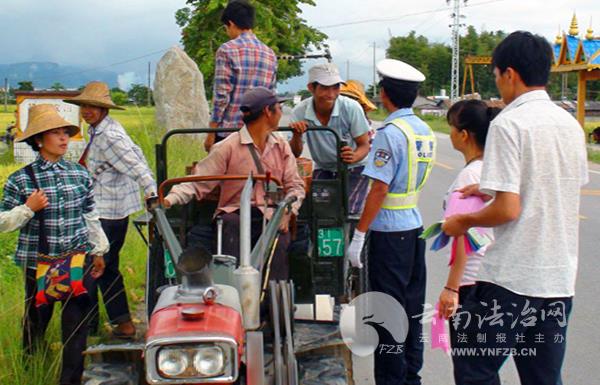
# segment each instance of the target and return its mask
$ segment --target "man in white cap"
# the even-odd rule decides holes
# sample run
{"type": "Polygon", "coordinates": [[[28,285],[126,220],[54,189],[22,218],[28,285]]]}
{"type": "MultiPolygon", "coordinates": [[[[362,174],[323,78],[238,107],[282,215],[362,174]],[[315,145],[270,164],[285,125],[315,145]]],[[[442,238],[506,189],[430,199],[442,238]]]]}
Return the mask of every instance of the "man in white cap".
{"type": "Polygon", "coordinates": [[[411,108],[417,95],[419,84],[426,79],[421,72],[406,63],[391,59],[384,59],[377,64],[377,70],[382,78],[379,84],[382,104],[390,113],[375,137],[363,175],[371,179],[372,183],[364,209],[347,252],[349,260],[354,267],[362,268],[360,257],[365,241],[365,232],[370,231],[368,247],[369,279],[371,290],[385,293],[395,298],[404,308],[409,320],[409,330],[405,341],[396,341],[390,336],[380,336],[379,346],[395,346],[396,349],[375,349],[375,377],[377,385],[394,384],[421,384],[419,373],[423,362],[423,344],[421,340],[422,325],[417,315],[422,314],[425,297],[426,274],[425,263],[425,241],[419,238],[422,231],[422,219],[417,206],[419,193],[430,175],[435,153],[435,138],[429,126],[414,114],[411,108]]]}
{"type": "MultiPolygon", "coordinates": [[[[346,145],[342,147],[341,160],[349,166],[349,212],[357,214],[361,212],[368,187],[368,180],[361,175],[365,165],[369,147],[369,124],[359,103],[352,99],[345,96],[340,96],[340,86],[345,83],[340,76],[338,68],[333,63],[317,64],[309,69],[308,89],[313,96],[299,103],[293,111],[291,127],[295,130],[290,143],[295,156],[299,157],[303,150],[303,134],[308,127],[328,127],[336,131],[346,145]]],[[[308,131],[306,135],[312,158],[315,163],[315,170],[313,174],[313,179],[331,179],[336,178],[338,151],[335,138],[330,132],[312,132],[308,131]]]]}

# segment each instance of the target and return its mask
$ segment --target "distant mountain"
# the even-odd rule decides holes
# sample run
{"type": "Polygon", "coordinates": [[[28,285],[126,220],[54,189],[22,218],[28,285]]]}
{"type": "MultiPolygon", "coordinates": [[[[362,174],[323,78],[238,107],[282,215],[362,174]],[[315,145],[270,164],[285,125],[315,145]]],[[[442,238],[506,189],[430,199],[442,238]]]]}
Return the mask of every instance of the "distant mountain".
{"type": "Polygon", "coordinates": [[[8,78],[11,87],[17,87],[17,83],[21,81],[32,81],[35,88],[48,88],[57,81],[67,88],[77,88],[92,80],[99,80],[108,83],[111,88],[117,86],[118,74],[110,71],[102,70],[90,70],[82,67],[74,66],[62,66],[56,63],[48,62],[22,62],[24,63],[4,64],[0,64],[0,87],[4,87],[4,78],[8,78]]]}

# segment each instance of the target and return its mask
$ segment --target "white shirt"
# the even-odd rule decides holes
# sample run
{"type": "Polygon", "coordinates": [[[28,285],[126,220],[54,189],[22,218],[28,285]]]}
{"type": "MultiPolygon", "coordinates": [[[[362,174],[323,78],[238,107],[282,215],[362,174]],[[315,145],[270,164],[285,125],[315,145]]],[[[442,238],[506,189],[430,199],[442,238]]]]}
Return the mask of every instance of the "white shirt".
{"type": "Polygon", "coordinates": [[[95,127],[90,127],[90,134],[93,138],[87,157],[87,167],[94,181],[94,196],[100,217],[104,219],[121,219],[141,209],[140,194],[138,185],[143,187],[145,196],[156,192],[156,184],[152,173],[140,148],[134,143],[120,123],[107,116],[95,127]]]}
{"type": "Polygon", "coordinates": [[[520,194],[521,212],[518,219],[494,228],[496,241],[487,251],[479,272],[479,280],[491,282],[521,295],[547,298],[573,296],[578,260],[578,240],[580,187],[588,182],[587,161],[584,132],[576,120],[563,109],[553,104],[545,91],[538,90],[525,93],[508,105],[491,123],[486,144],[480,189],[494,196],[497,191],[520,194]]]}
{"type": "MultiPolygon", "coordinates": [[[[446,210],[448,203],[448,199],[453,192],[464,187],[474,184],[479,184],[483,162],[478,159],[471,162],[462,169],[448,190],[445,196],[443,208],[446,210]]],[[[476,252],[468,256],[461,281],[460,286],[472,285],[476,283],[477,278],[482,259],[486,251],[489,246],[486,245],[476,252]]],[[[493,239],[493,230],[486,228],[478,228],[479,232],[485,235],[491,239],[493,239]]],[[[450,252],[448,257],[450,260],[450,252]]]]}

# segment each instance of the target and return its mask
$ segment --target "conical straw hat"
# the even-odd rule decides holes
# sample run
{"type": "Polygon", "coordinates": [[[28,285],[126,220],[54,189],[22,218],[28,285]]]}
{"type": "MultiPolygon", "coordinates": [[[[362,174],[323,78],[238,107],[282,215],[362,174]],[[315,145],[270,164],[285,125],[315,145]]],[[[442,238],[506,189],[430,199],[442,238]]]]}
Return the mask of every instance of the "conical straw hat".
{"type": "Polygon", "coordinates": [[[30,107],[28,113],[28,123],[25,132],[19,138],[15,139],[15,142],[20,142],[41,133],[57,128],[65,127],[69,129],[69,134],[71,137],[75,135],[79,132],[79,127],[67,121],[60,116],[55,105],[47,104],[38,104],[30,107]]]}
{"type": "Polygon", "coordinates": [[[86,105],[104,108],[124,110],[125,108],[115,105],[110,96],[110,91],[106,83],[98,81],[92,81],[86,85],[81,94],[72,98],[63,100],[67,103],[79,105],[86,105]]]}
{"type": "Polygon", "coordinates": [[[359,82],[355,80],[348,80],[345,85],[342,85],[339,92],[343,95],[348,96],[356,100],[368,111],[376,110],[377,108],[375,104],[370,101],[366,95],[364,90],[364,86],[359,82]]]}

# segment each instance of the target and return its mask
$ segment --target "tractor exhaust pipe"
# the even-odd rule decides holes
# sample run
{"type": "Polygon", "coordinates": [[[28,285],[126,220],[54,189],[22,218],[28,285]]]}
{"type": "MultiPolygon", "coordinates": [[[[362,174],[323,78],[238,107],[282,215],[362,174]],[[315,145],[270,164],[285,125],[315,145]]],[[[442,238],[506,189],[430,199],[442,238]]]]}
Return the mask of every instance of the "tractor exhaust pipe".
{"type": "Polygon", "coordinates": [[[246,330],[256,330],[260,325],[260,316],[259,312],[260,298],[260,272],[252,266],[250,261],[251,241],[251,200],[253,188],[252,181],[252,175],[250,174],[247,180],[241,195],[240,210],[240,264],[239,268],[235,270],[234,275],[242,309],[243,322],[246,330]]]}

